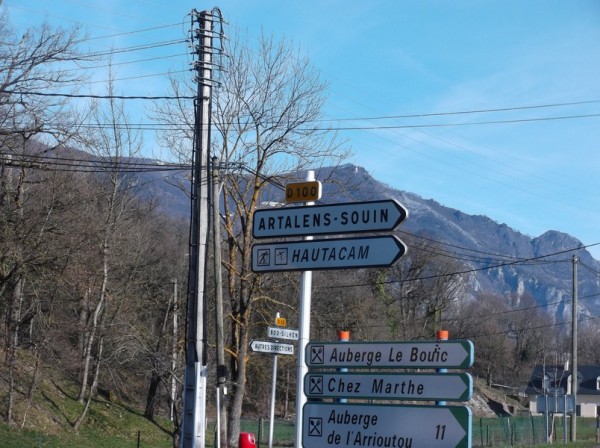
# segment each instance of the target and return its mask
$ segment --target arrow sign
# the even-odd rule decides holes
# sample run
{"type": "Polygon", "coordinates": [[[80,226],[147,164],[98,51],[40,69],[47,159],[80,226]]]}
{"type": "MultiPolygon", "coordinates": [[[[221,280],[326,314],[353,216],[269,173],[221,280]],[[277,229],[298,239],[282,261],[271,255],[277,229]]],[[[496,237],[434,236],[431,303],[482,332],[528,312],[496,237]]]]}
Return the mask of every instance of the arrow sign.
{"type": "Polygon", "coordinates": [[[267,341],[263,341],[253,340],[250,345],[252,351],[257,352],[278,354],[294,355],[294,346],[290,344],[279,343],[267,341]]]}
{"type": "Polygon", "coordinates": [[[263,238],[354,233],[392,230],[408,217],[408,210],[394,199],[385,200],[299,207],[290,207],[258,210],[254,213],[253,224],[253,238],[263,238]]]}
{"type": "Polygon", "coordinates": [[[310,398],[346,398],[396,400],[448,401],[468,401],[472,395],[472,377],[467,373],[410,374],[400,373],[341,373],[310,373],[304,376],[304,391],[306,396],[310,398]]]}
{"type": "Polygon", "coordinates": [[[273,327],[268,327],[268,337],[270,338],[290,340],[299,340],[299,331],[294,329],[289,329],[273,327]]]}
{"type": "Polygon", "coordinates": [[[291,271],[298,270],[317,270],[389,266],[396,262],[407,250],[405,244],[394,235],[357,238],[345,238],[321,240],[312,240],[252,245],[252,271],[257,272],[291,271]]]}
{"type": "Polygon", "coordinates": [[[303,408],[302,442],[303,448],[321,448],[325,446],[334,446],[338,448],[377,447],[445,448],[470,448],[472,420],[470,408],[458,406],[406,406],[333,403],[306,403],[303,408]]]}
{"type": "Polygon", "coordinates": [[[474,360],[474,352],[473,343],[468,340],[452,340],[441,342],[434,341],[378,342],[323,342],[309,343],[306,348],[306,362],[309,367],[329,368],[334,367],[338,368],[345,367],[356,368],[360,367],[377,368],[457,368],[461,369],[470,367],[474,360]]]}

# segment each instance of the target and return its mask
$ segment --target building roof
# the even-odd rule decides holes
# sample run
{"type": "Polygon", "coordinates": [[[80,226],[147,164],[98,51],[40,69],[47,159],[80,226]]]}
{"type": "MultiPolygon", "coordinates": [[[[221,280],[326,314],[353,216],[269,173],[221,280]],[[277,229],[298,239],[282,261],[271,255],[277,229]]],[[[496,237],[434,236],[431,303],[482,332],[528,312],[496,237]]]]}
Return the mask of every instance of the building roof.
{"type": "MultiPolygon", "coordinates": [[[[556,390],[559,394],[566,393],[568,389],[567,384],[571,374],[571,370],[565,370],[564,366],[560,365],[536,365],[534,368],[526,389],[526,394],[531,395],[539,395],[544,394],[545,389],[549,394],[556,390]]],[[[600,395],[600,391],[598,388],[598,381],[600,378],[600,365],[583,365],[578,367],[578,395],[600,395]]]]}

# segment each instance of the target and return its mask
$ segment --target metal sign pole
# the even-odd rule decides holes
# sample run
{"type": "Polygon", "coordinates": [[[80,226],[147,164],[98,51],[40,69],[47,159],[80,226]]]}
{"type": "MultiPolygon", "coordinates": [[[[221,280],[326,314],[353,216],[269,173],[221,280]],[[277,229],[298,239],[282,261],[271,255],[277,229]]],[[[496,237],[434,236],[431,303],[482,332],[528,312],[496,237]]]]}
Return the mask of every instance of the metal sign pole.
{"type": "MultiPolygon", "coordinates": [[[[296,414],[295,437],[294,448],[302,448],[302,443],[303,407],[307,400],[303,388],[304,377],[308,370],[305,358],[305,350],[310,338],[310,323],[311,301],[312,277],[312,271],[303,271],[301,277],[301,282],[300,286],[301,290],[299,307],[300,314],[299,331],[296,385],[296,414]]],[[[312,170],[307,172],[306,181],[315,181],[315,174],[312,170]]],[[[312,240],[313,236],[306,236],[304,240],[312,240]]],[[[313,205],[313,202],[307,202],[306,205],[313,205]]]]}
{"type": "Polygon", "coordinates": [[[273,448],[274,417],[275,411],[275,401],[276,389],[277,373],[278,355],[274,353],[273,357],[272,378],[271,399],[270,408],[270,412],[269,435],[268,448],[273,448]]]}

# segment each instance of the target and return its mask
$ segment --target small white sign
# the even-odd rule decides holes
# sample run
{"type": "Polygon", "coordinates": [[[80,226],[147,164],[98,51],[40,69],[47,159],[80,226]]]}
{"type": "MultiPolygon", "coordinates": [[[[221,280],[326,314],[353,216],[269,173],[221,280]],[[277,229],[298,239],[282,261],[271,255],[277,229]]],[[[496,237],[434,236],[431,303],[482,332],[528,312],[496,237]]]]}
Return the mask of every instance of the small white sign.
{"type": "Polygon", "coordinates": [[[294,355],[294,346],[290,344],[279,343],[267,341],[262,341],[255,340],[250,343],[252,351],[257,352],[277,354],[281,354],[294,355]]]}
{"type": "Polygon", "coordinates": [[[299,331],[294,329],[290,329],[274,327],[268,327],[268,337],[276,339],[295,340],[299,340],[299,331]]]}

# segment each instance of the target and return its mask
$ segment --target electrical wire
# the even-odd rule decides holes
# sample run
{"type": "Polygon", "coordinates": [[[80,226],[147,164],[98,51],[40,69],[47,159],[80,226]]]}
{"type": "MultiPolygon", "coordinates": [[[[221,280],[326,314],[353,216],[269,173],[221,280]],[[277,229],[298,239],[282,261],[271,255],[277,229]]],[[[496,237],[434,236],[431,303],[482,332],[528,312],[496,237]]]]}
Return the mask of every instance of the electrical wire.
{"type": "MultiPolygon", "coordinates": [[[[498,263],[490,266],[475,268],[452,272],[433,275],[429,275],[410,279],[390,280],[379,282],[377,283],[383,285],[388,284],[421,282],[422,281],[431,280],[443,277],[450,277],[485,271],[496,269],[503,267],[522,264],[551,257],[586,249],[600,245],[600,242],[591,244],[585,245],[574,248],[567,249],[553,253],[512,261],[498,263]]],[[[339,285],[335,286],[332,285],[324,286],[323,289],[328,289],[343,288],[365,286],[373,286],[369,283],[367,284],[339,285]]],[[[571,260],[557,260],[556,263],[561,262],[567,262],[571,260]]]]}
{"type": "Polygon", "coordinates": [[[579,115],[529,118],[505,120],[497,120],[470,122],[441,123],[419,124],[392,125],[384,126],[380,125],[376,126],[368,126],[324,127],[302,128],[306,131],[353,131],[376,130],[409,129],[429,128],[450,127],[473,126],[481,125],[504,124],[508,124],[551,121],[587,118],[595,118],[600,117],[600,114],[581,114],[579,115]]]}
{"type": "Polygon", "coordinates": [[[195,96],[171,96],[167,95],[159,96],[131,95],[109,95],[87,94],[75,94],[61,93],[39,92],[19,91],[11,90],[5,90],[4,92],[8,94],[48,97],[80,98],[99,99],[110,99],[133,100],[179,100],[183,99],[192,100],[196,98],[195,96]]]}
{"type": "Polygon", "coordinates": [[[0,157],[4,156],[3,165],[9,166],[35,168],[53,171],[78,172],[104,172],[113,170],[124,173],[134,173],[151,172],[180,171],[189,169],[188,165],[180,164],[167,164],[160,162],[151,161],[145,162],[133,161],[125,159],[111,160],[104,160],[100,158],[83,159],[55,156],[43,156],[37,155],[17,156],[5,152],[0,154],[0,157]],[[7,158],[11,155],[11,159],[7,158]]]}
{"type": "Polygon", "coordinates": [[[109,35],[91,37],[80,40],[78,43],[80,43],[97,40],[106,39],[110,39],[115,37],[119,37],[127,35],[131,35],[136,34],[168,28],[179,27],[182,25],[179,21],[178,23],[162,25],[157,26],[153,27],[135,30],[123,32],[118,33],[109,35]]]}
{"type": "Polygon", "coordinates": [[[600,277],[600,273],[598,270],[594,269],[585,263],[580,260],[579,258],[578,263],[579,264],[595,276],[600,277]]]}
{"type": "Polygon", "coordinates": [[[409,118],[421,118],[445,116],[475,114],[524,110],[547,108],[561,107],[579,105],[593,104],[600,103],[600,100],[587,100],[583,101],[578,101],[558,103],[553,103],[533,105],[515,106],[496,108],[480,109],[457,111],[438,112],[400,115],[380,116],[349,118],[345,118],[321,120],[319,121],[356,121],[379,120],[404,119],[409,118]]]}

